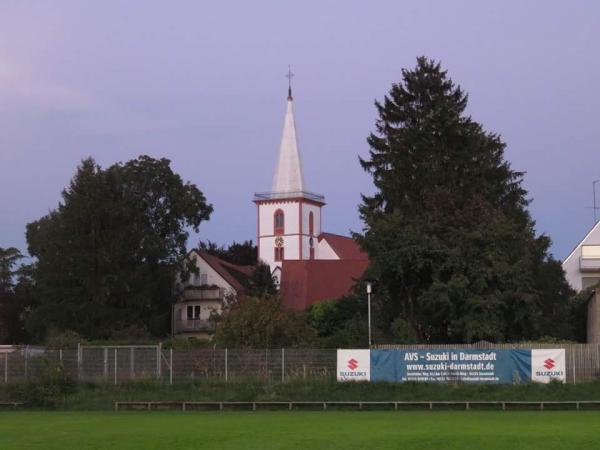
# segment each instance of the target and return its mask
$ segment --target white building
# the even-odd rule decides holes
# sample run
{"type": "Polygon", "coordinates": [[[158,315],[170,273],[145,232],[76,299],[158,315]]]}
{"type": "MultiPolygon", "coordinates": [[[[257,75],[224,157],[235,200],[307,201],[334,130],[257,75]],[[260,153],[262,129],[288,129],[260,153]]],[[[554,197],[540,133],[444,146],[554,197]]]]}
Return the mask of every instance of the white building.
{"type": "Polygon", "coordinates": [[[598,222],[588,233],[584,238],[564,261],[562,265],[567,280],[571,287],[578,292],[587,288],[595,285],[600,282],[600,222],[598,222]]]}
{"type": "Polygon", "coordinates": [[[198,273],[191,273],[189,279],[176,285],[176,289],[181,292],[180,299],[174,304],[172,314],[172,334],[200,337],[208,337],[214,330],[214,315],[221,314],[224,301],[231,296],[237,296],[243,293],[248,285],[248,281],[254,269],[250,266],[241,266],[229,263],[205,252],[192,249],[187,255],[187,259],[193,262],[198,273]]]}

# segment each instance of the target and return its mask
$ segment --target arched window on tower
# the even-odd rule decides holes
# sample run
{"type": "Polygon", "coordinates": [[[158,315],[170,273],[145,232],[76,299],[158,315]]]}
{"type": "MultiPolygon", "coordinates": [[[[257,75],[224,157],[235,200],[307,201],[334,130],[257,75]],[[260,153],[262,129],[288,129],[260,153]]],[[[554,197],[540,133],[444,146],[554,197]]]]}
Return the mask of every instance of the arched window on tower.
{"type": "Polygon", "coordinates": [[[312,210],[309,214],[309,235],[312,236],[314,235],[314,216],[312,210]]]}
{"type": "Polygon", "coordinates": [[[280,235],[284,234],[284,215],[283,210],[279,209],[275,211],[274,216],[274,234],[276,235],[280,235]]]}

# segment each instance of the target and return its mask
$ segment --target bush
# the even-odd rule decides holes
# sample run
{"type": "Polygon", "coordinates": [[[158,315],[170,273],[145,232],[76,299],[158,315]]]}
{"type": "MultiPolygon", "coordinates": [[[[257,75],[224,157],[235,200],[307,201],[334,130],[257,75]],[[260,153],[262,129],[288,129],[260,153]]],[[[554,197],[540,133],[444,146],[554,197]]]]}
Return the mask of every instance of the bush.
{"type": "Polygon", "coordinates": [[[13,385],[14,390],[8,394],[29,406],[49,407],[53,408],[61,406],[65,401],[66,397],[72,393],[75,389],[76,385],[75,381],[68,375],[62,363],[44,358],[40,367],[36,372],[35,378],[24,383],[13,385]]]}

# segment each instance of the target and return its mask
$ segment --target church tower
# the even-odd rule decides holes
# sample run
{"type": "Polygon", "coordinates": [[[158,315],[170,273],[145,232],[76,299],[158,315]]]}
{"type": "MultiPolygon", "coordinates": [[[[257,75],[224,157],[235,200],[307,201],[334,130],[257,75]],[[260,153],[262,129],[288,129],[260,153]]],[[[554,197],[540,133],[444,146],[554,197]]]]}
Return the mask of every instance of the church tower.
{"type": "Polygon", "coordinates": [[[290,83],[288,91],[287,105],[282,136],[277,163],[270,192],[256,193],[253,200],[257,207],[258,223],[257,238],[259,259],[269,265],[273,274],[279,279],[283,260],[300,260],[317,259],[318,239],[321,232],[321,209],[324,204],[324,197],[307,191],[304,180],[302,162],[298,144],[293,108],[293,100],[291,88],[291,72],[287,72],[290,83]]]}

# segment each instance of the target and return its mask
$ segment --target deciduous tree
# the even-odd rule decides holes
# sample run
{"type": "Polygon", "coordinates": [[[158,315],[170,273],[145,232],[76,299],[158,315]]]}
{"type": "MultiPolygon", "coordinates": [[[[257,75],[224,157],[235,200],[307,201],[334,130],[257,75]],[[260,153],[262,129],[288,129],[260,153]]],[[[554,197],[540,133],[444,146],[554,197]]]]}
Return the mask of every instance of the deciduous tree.
{"type": "Polygon", "coordinates": [[[185,254],[189,227],[197,231],[201,222],[209,218],[212,208],[195,185],[185,182],[171,170],[169,160],[141,156],[136,159],[103,169],[90,158],[83,161],[68,187],[64,190],[58,207],[45,216],[27,225],[27,240],[30,254],[37,259],[34,275],[37,305],[28,318],[28,327],[40,339],[48,329],[71,330],[87,338],[106,338],[112,334],[114,327],[142,326],[154,335],[163,335],[168,329],[174,275],[185,254]]]}

